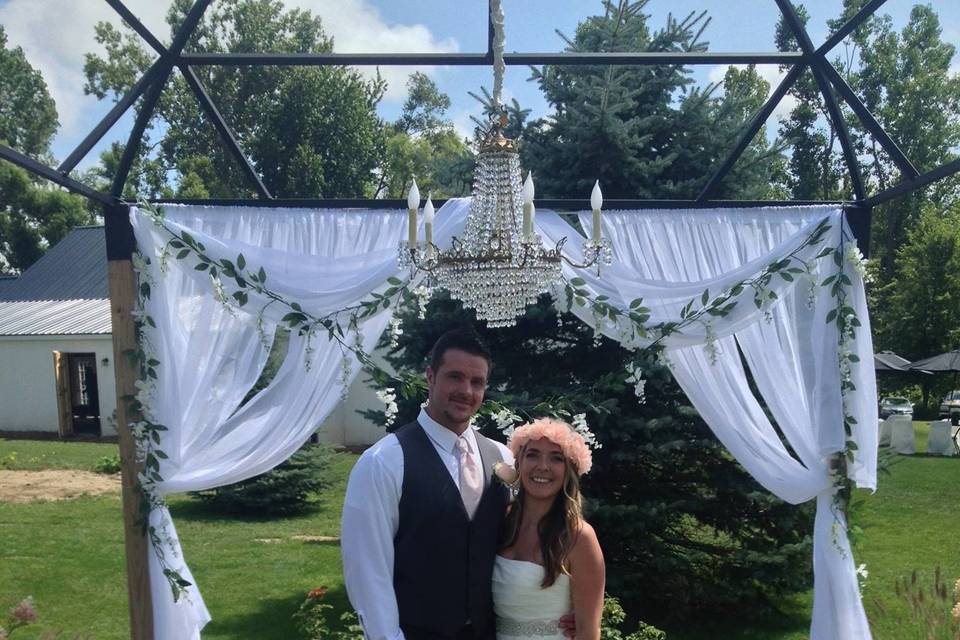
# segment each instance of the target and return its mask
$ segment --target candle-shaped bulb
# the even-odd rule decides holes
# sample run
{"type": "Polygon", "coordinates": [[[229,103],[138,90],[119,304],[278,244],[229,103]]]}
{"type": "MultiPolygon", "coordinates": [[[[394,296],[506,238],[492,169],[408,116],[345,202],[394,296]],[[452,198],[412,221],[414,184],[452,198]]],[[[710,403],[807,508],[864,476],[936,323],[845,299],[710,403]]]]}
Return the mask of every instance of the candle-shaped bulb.
{"type": "Polygon", "coordinates": [[[431,198],[431,194],[429,193],[423,210],[424,214],[424,224],[433,224],[435,217],[435,209],[431,198]]]}
{"type": "Polygon", "coordinates": [[[411,187],[408,193],[407,201],[408,207],[408,245],[411,251],[415,250],[417,243],[417,212],[419,207],[420,195],[415,179],[414,179],[411,187]]]}
{"type": "Polygon", "coordinates": [[[592,190],[590,199],[591,205],[591,210],[601,210],[603,202],[603,198],[601,190],[599,186],[599,180],[597,180],[592,190]]]}
{"type": "Polygon", "coordinates": [[[420,201],[420,195],[418,187],[415,178],[412,182],[412,186],[408,192],[407,201],[408,209],[418,209],[420,201]]]}
{"type": "Polygon", "coordinates": [[[435,216],[435,212],[430,193],[428,191],[428,196],[424,208],[424,217],[425,237],[426,243],[428,246],[433,243],[433,225],[435,216]]]}
{"type": "Polygon", "coordinates": [[[590,199],[593,212],[593,218],[592,241],[595,243],[601,243],[601,210],[603,201],[602,194],[599,185],[598,179],[593,188],[590,199]]]}
{"type": "Polygon", "coordinates": [[[532,204],[535,194],[535,190],[531,172],[529,172],[523,185],[522,191],[523,203],[526,205],[532,204]]]}

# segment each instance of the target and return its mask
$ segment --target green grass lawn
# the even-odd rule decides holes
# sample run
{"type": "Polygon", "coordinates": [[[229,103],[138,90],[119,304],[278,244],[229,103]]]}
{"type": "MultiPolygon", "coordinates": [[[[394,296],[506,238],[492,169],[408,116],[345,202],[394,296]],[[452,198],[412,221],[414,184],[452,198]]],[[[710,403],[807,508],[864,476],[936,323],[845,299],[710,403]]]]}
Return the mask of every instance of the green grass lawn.
{"type": "MultiPolygon", "coordinates": [[[[340,609],[346,606],[337,541],[306,541],[298,536],[337,536],[345,478],[357,456],[339,453],[334,462],[334,485],[320,496],[315,510],[305,516],[267,520],[229,518],[211,513],[205,504],[185,495],[171,499],[171,509],[188,560],[214,619],[203,632],[204,639],[295,640],[291,617],[310,588],[329,586],[328,600],[340,609]]],[[[81,498],[66,502],[0,503],[0,611],[27,595],[33,595],[43,623],[20,630],[15,637],[37,639],[43,630],[64,630],[68,639],[81,632],[97,640],[127,638],[123,549],[119,496],[81,498]]],[[[866,535],[855,558],[871,571],[863,594],[877,640],[897,640],[921,637],[903,624],[905,610],[893,593],[893,580],[916,569],[930,575],[938,564],[952,583],[960,574],[956,538],[960,524],[960,459],[901,458],[881,480],[876,495],[866,494],[857,518],[866,535]]],[[[811,599],[809,592],[780,603],[780,614],[754,620],[747,612],[732,612],[731,621],[692,621],[685,629],[670,629],[670,640],[805,640],[811,599]]],[[[18,468],[91,468],[98,458],[115,452],[115,445],[0,440],[0,461],[15,451],[18,468]]]]}

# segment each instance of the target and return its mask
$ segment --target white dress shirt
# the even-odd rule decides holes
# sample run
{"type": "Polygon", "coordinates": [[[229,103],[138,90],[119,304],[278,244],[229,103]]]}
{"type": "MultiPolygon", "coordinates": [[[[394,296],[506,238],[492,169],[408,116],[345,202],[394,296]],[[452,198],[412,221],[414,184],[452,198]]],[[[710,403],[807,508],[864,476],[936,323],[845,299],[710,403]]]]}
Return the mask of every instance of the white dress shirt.
{"type": "MultiPolygon", "coordinates": [[[[390,433],[364,452],[358,460],[349,477],[342,516],[341,546],[344,577],[349,599],[357,613],[367,640],[405,640],[399,625],[399,613],[393,587],[394,563],[394,539],[399,523],[399,508],[403,479],[403,453],[397,437],[390,433]]],[[[432,419],[424,409],[416,420],[423,428],[459,490],[459,454],[456,449],[457,435],[432,419]]],[[[474,430],[468,428],[463,435],[470,445],[471,454],[479,467],[483,468],[474,430]]],[[[513,465],[513,455],[502,443],[496,443],[505,462],[513,465]]]]}

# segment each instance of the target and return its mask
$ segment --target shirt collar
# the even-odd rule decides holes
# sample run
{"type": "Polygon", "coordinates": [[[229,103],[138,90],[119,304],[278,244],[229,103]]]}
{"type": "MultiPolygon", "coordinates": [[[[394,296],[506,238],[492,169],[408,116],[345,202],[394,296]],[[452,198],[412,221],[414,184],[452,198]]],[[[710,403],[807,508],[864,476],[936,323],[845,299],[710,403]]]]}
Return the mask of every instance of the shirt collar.
{"type": "MultiPolygon", "coordinates": [[[[440,424],[430,417],[425,409],[421,409],[417,422],[422,426],[428,437],[441,447],[444,451],[456,452],[456,443],[459,438],[454,432],[440,424]]],[[[477,451],[477,445],[475,433],[472,427],[468,427],[462,434],[470,446],[471,451],[477,451]]]]}

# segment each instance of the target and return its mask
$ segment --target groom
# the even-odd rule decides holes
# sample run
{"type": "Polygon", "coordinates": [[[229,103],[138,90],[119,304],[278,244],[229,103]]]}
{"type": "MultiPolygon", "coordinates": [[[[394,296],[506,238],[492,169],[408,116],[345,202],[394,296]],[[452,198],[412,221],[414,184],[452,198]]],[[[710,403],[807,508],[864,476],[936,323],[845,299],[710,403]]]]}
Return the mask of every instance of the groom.
{"type": "Polygon", "coordinates": [[[499,528],[507,503],[507,488],[491,481],[493,464],[502,461],[514,463],[508,448],[479,434],[468,425],[482,403],[492,364],[490,354],[471,330],[453,330],[440,337],[432,349],[427,369],[428,403],[415,422],[402,426],[362,454],[350,475],[343,510],[341,541],[346,588],[368,640],[495,640],[491,582],[499,528]]]}

